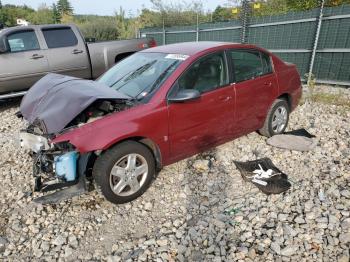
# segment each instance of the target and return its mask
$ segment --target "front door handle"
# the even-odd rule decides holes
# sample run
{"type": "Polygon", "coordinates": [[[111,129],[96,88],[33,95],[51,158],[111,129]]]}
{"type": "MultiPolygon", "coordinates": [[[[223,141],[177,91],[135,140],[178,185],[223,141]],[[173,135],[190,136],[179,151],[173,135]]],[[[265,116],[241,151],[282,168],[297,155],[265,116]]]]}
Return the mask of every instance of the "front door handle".
{"type": "Polygon", "coordinates": [[[78,54],[83,53],[83,50],[74,49],[72,52],[72,54],[78,54]]]}
{"type": "Polygon", "coordinates": [[[37,54],[33,54],[31,57],[31,59],[40,59],[45,57],[42,55],[37,54]]]}
{"type": "Polygon", "coordinates": [[[268,82],[270,81],[266,82],[265,81],[264,85],[269,87],[272,86],[272,82],[268,82]]]}

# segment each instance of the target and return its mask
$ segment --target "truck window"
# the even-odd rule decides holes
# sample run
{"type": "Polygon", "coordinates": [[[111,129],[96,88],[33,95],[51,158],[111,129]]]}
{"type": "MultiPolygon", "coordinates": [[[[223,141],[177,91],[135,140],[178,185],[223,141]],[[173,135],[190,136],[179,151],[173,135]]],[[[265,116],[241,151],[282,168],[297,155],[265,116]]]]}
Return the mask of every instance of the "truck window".
{"type": "Polygon", "coordinates": [[[7,39],[10,49],[11,52],[20,52],[40,49],[40,44],[39,46],[38,40],[34,31],[32,30],[28,30],[30,31],[22,31],[13,33],[7,36],[7,39]]]}
{"type": "Polygon", "coordinates": [[[78,40],[70,27],[64,27],[62,28],[50,28],[42,29],[43,34],[48,47],[49,48],[57,48],[74,46],[78,44],[78,40]]]}

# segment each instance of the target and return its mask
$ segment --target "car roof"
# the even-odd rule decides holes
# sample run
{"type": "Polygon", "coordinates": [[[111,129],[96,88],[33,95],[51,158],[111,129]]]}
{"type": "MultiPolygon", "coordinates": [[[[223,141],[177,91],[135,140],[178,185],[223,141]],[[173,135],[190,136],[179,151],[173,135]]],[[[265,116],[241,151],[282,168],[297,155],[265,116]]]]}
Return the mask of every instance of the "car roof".
{"type": "Polygon", "coordinates": [[[159,46],[141,51],[142,52],[166,53],[171,54],[180,54],[187,55],[191,56],[206,50],[209,49],[222,46],[238,47],[242,47],[242,44],[236,43],[225,42],[209,41],[202,41],[198,42],[188,42],[172,44],[159,46]]]}

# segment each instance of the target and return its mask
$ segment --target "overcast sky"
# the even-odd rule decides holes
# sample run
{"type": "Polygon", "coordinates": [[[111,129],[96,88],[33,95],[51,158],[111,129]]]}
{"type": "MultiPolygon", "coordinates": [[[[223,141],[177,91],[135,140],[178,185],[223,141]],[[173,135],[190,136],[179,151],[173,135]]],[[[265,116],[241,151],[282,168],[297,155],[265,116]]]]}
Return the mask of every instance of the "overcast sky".
{"type": "MultiPolygon", "coordinates": [[[[149,0],[99,0],[95,1],[91,0],[70,0],[76,14],[88,14],[109,15],[113,15],[119,8],[121,5],[129,14],[129,10],[133,15],[137,14],[137,10],[141,10],[144,6],[149,8],[152,6],[149,0]]],[[[53,0],[49,0],[45,1],[41,0],[1,0],[3,4],[12,4],[21,5],[25,4],[31,7],[36,9],[40,4],[45,3],[50,6],[53,3],[58,1],[53,0]]],[[[228,2],[225,0],[202,0],[203,5],[205,10],[213,10],[218,5],[222,5],[228,2]]],[[[183,0],[183,2],[192,2],[189,0],[183,0]]]]}

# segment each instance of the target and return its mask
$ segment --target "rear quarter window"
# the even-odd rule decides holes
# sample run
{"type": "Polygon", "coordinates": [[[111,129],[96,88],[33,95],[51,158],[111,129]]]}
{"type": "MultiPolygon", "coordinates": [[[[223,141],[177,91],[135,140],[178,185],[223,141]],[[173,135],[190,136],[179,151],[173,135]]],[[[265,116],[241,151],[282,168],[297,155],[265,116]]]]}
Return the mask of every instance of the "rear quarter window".
{"type": "Polygon", "coordinates": [[[262,60],[263,66],[263,74],[267,74],[272,73],[273,69],[272,71],[272,66],[271,59],[269,55],[265,53],[261,53],[262,60]]]}
{"type": "Polygon", "coordinates": [[[60,48],[65,47],[76,46],[78,43],[78,39],[77,39],[75,34],[71,28],[69,27],[65,27],[63,28],[52,28],[42,29],[43,34],[48,47],[49,48],[60,48]]]}

